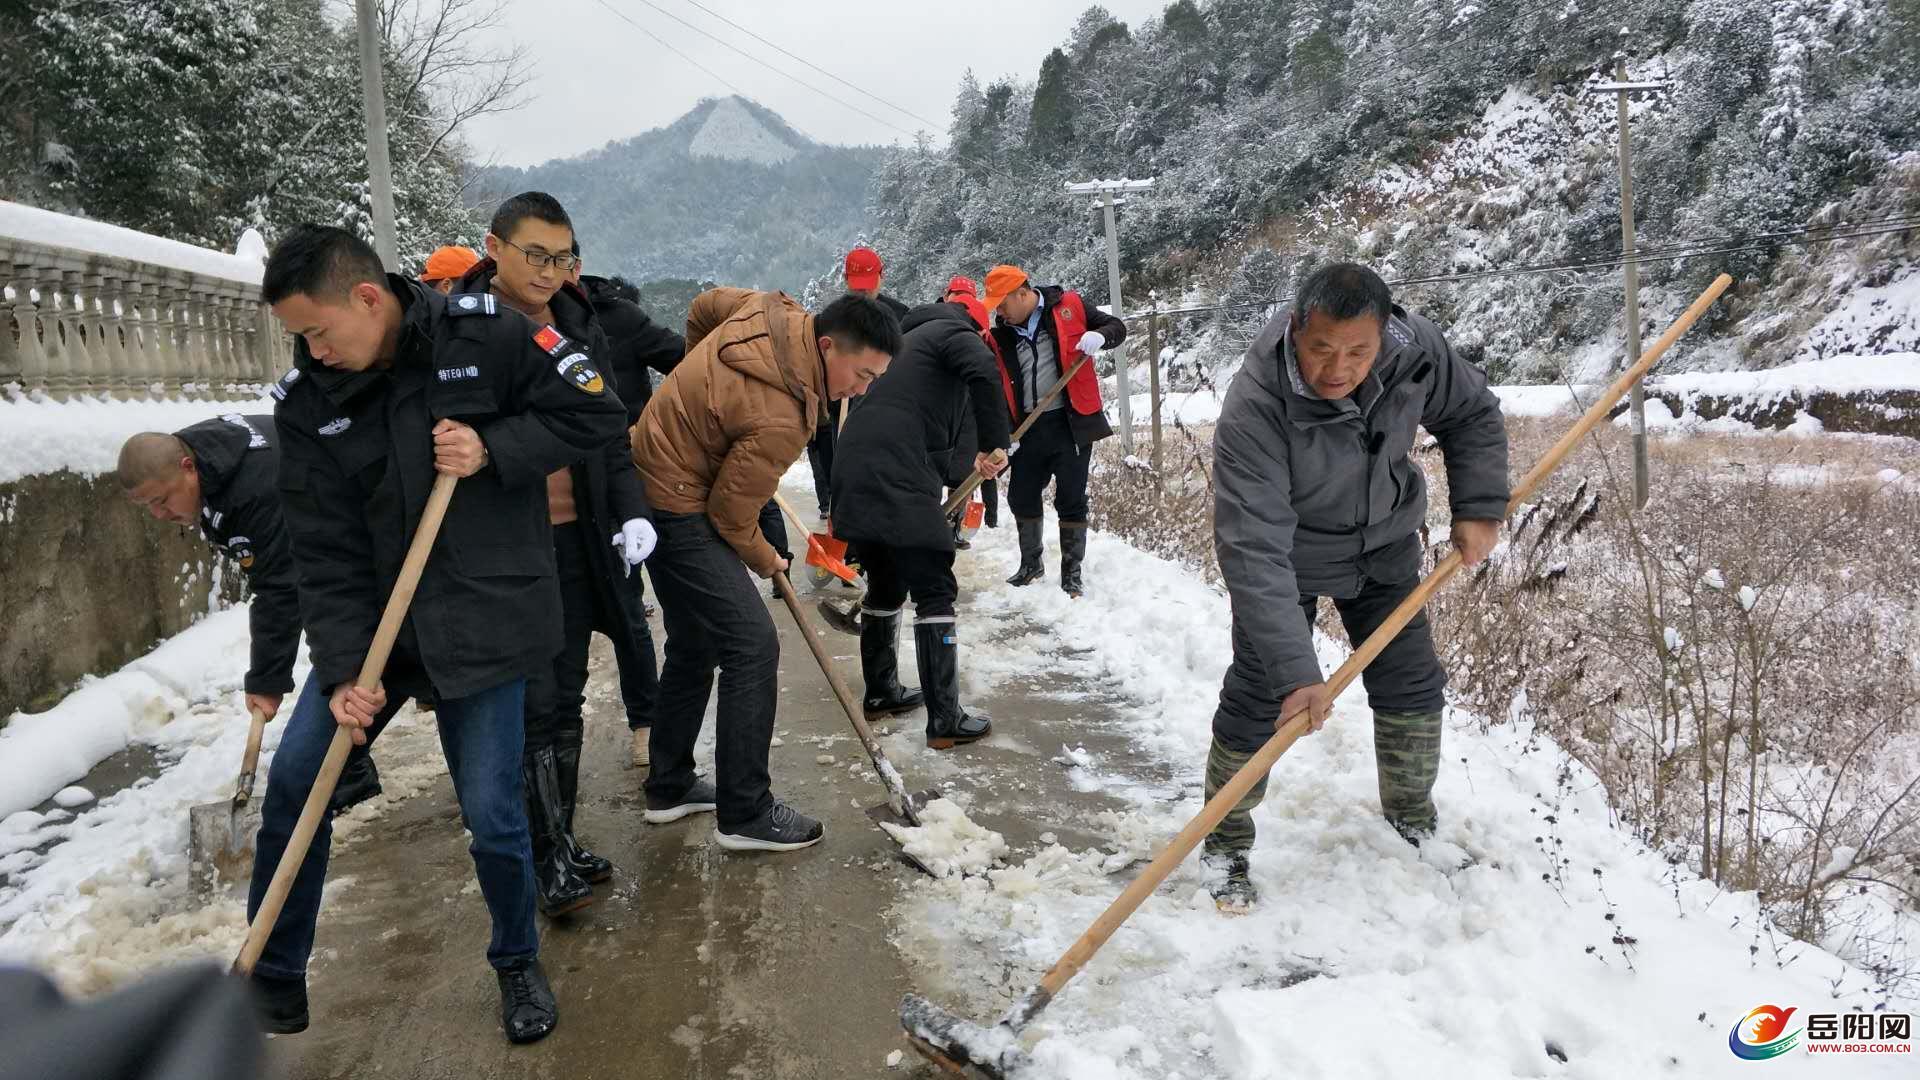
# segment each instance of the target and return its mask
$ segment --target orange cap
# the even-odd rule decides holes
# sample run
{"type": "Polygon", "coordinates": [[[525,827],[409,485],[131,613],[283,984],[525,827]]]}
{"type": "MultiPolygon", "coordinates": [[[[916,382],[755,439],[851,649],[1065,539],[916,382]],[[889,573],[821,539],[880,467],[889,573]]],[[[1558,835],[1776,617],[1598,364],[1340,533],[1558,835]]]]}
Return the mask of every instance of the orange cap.
{"type": "Polygon", "coordinates": [[[983,301],[985,307],[991,311],[997,310],[1006,297],[1028,283],[1028,277],[1022,270],[1015,266],[1003,264],[990,269],[985,277],[986,295],[983,301]]]}
{"type": "Polygon", "coordinates": [[[435,250],[428,258],[420,278],[421,282],[428,283],[446,279],[457,280],[465,276],[480,260],[480,255],[465,246],[444,246],[435,250]]]}

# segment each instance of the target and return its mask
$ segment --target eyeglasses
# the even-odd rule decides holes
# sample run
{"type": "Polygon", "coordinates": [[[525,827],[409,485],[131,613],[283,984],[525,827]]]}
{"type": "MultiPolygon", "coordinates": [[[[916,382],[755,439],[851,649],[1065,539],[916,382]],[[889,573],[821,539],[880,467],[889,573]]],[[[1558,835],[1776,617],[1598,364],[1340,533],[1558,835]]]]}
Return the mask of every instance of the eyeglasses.
{"type": "Polygon", "coordinates": [[[579,263],[579,257],[569,252],[554,254],[532,251],[503,238],[499,238],[501,242],[522,252],[530,265],[536,268],[544,268],[551,266],[564,272],[573,270],[579,263]]]}

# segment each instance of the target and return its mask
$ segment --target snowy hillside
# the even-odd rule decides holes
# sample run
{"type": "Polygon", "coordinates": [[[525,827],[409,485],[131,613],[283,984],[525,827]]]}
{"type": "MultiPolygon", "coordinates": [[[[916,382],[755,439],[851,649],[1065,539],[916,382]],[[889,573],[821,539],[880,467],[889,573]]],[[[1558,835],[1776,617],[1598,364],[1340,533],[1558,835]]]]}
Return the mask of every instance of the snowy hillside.
{"type": "Polygon", "coordinates": [[[865,220],[864,191],[880,152],[871,148],[828,146],[811,141],[766,107],[737,97],[708,99],[670,125],[574,157],[527,168],[480,168],[470,203],[486,216],[500,199],[530,188],[551,192],[564,204],[577,227],[588,273],[620,274],[638,282],[677,277],[798,291],[818,266],[837,260],[859,235],[865,220]]]}

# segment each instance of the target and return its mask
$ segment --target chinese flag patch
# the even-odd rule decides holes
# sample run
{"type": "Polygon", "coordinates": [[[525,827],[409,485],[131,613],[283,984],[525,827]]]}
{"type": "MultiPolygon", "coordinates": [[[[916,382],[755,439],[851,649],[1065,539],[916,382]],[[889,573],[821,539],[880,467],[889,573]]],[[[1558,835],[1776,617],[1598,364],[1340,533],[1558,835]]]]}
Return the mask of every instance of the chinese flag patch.
{"type": "Polygon", "coordinates": [[[552,354],[557,352],[565,342],[565,338],[551,324],[543,327],[534,335],[534,341],[542,350],[552,354]]]}

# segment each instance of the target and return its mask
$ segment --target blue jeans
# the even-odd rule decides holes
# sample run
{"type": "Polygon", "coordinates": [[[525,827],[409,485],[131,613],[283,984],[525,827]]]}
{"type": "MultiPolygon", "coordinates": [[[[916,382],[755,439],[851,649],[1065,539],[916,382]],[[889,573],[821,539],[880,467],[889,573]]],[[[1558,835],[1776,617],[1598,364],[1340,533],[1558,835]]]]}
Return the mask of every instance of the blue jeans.
{"type": "MultiPolygon", "coordinates": [[[[470,852],[494,928],[486,959],[496,968],[538,955],[532,856],[522,791],[524,679],[517,679],[463,698],[440,700],[436,715],[443,751],[471,837],[470,852]]],[[[309,679],[294,706],[270,767],[248,901],[249,922],[258,910],[337,728],[325,689],[309,679]]],[[[329,854],[332,817],[322,820],[255,970],[264,975],[281,978],[303,978],[312,949],[329,854]]],[[[404,700],[389,697],[389,710],[397,710],[404,700]]]]}

